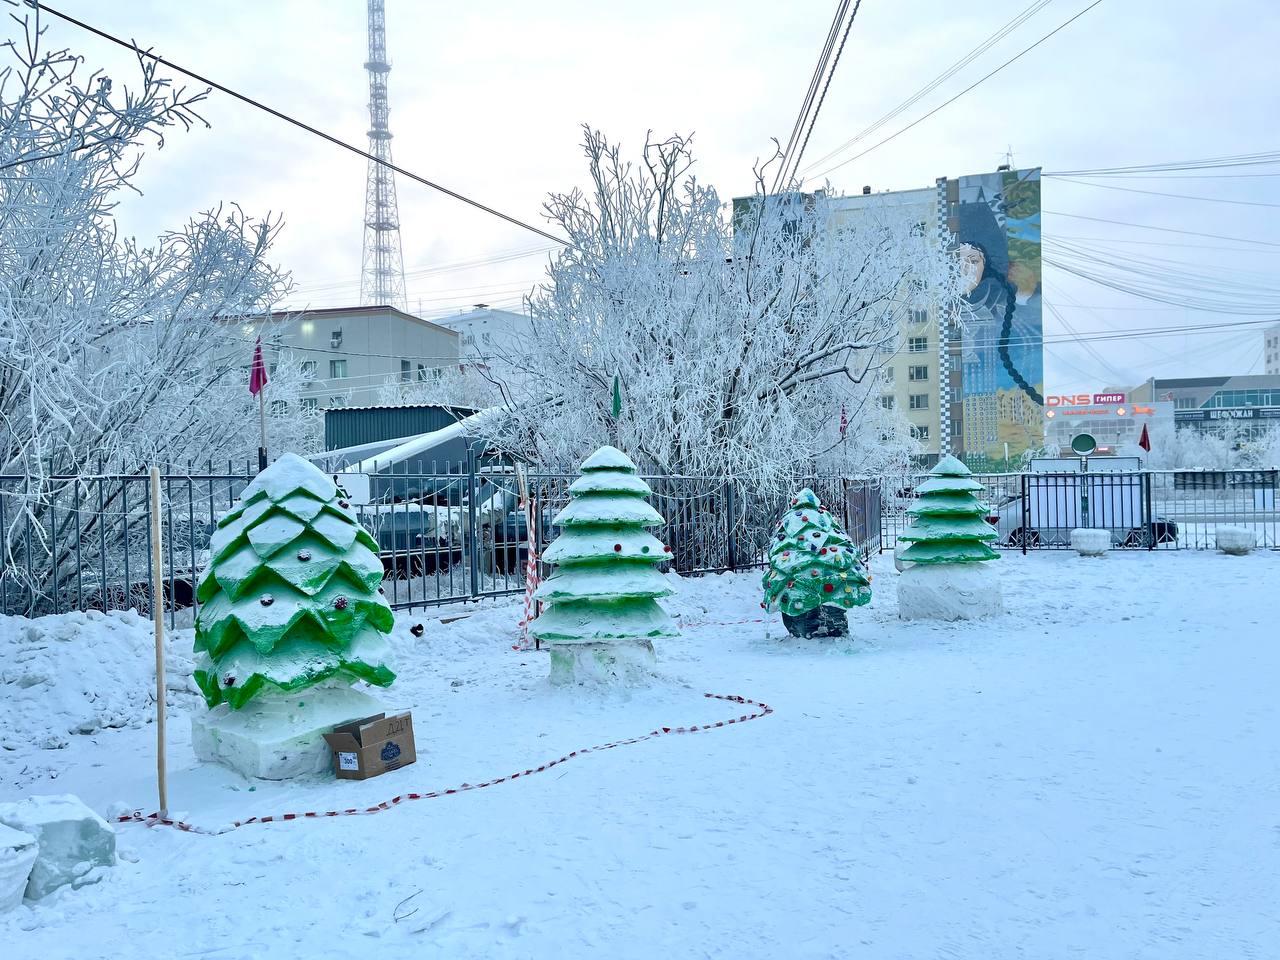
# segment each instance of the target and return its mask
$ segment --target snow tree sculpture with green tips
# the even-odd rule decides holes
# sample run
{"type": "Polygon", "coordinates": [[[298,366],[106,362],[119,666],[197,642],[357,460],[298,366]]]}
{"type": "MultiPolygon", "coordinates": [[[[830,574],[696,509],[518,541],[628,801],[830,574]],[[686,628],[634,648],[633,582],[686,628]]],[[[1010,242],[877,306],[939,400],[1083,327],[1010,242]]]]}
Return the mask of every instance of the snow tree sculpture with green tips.
{"type": "MultiPolygon", "coordinates": [[[[388,687],[396,676],[386,664],[390,650],[384,636],[392,629],[393,613],[379,591],[383,573],[376,543],[360,525],[334,482],[309,462],[289,454],[262,472],[245,490],[237,507],[220,521],[210,543],[210,562],[197,587],[199,610],[195,623],[196,681],[216,719],[193,721],[193,738],[210,758],[240,764],[224,754],[245,751],[245,724],[256,724],[254,736],[263,733],[261,718],[284,710],[296,725],[309,717],[319,729],[376,712],[377,701],[345,688],[357,681],[388,687]],[[227,738],[240,740],[228,748],[221,744],[227,738]],[[233,720],[226,711],[247,716],[233,720]]],[[[268,776],[257,753],[264,749],[259,738],[252,743],[251,775],[268,776]]],[[[282,754],[301,752],[297,742],[281,749],[282,754]]]]}
{"type": "Polygon", "coordinates": [[[848,636],[847,609],[868,603],[871,599],[870,576],[850,538],[810,489],[806,488],[795,497],[779,522],[768,550],[768,565],[761,581],[766,595],[761,607],[773,611],[780,610],[788,632],[799,637],[848,636]]]}
{"type": "Polygon", "coordinates": [[[911,544],[899,556],[904,565],[899,590],[899,614],[905,618],[966,619],[991,615],[1002,610],[999,580],[986,562],[1000,557],[988,544],[999,536],[985,518],[990,508],[975,496],[985,488],[961,461],[947,455],[932,469],[930,477],[915,489],[919,500],[907,511],[914,519],[898,539],[911,544]]]}
{"type": "Polygon", "coordinates": [[[569,486],[570,503],[552,521],[564,530],[541,558],[558,567],[535,594],[548,608],[530,627],[530,633],[550,648],[552,682],[568,683],[589,679],[615,680],[646,671],[654,659],[653,640],[679,636],[675,624],[655,600],[674,592],[656,567],[668,557],[666,547],[645,529],[661,525],[662,517],[645,501],[652,489],[638,476],[635,464],[623,452],[606,445],[581,464],[582,476],[569,486]]]}

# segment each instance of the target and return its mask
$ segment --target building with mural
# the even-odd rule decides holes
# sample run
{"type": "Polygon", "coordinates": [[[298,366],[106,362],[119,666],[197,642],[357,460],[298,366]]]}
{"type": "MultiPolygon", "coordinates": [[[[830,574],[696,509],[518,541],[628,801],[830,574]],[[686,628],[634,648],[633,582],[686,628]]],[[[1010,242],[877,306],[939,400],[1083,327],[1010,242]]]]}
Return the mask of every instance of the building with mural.
{"type": "Polygon", "coordinates": [[[932,188],[853,195],[832,200],[836,227],[853,222],[858,212],[876,205],[908,208],[939,240],[966,260],[970,281],[958,316],[943,310],[913,311],[904,328],[900,353],[886,363],[883,403],[903,410],[929,459],[948,451],[975,466],[998,466],[1042,447],[1045,438],[1041,242],[1041,169],[1000,169],[991,173],[938,179],[932,188]]]}

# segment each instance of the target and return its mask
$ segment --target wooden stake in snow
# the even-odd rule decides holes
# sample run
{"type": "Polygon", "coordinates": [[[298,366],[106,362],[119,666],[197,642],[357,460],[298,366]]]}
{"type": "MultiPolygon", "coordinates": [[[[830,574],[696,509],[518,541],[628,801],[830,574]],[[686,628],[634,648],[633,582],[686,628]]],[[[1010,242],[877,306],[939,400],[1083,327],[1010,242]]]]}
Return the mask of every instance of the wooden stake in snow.
{"type": "Polygon", "coordinates": [[[160,473],[158,467],[152,466],[150,473],[150,502],[152,565],[152,585],[151,596],[155,630],[156,691],[157,713],[157,764],[159,807],[161,816],[167,816],[166,738],[165,734],[166,720],[164,646],[164,624],[162,541],[160,510],[160,473]]]}

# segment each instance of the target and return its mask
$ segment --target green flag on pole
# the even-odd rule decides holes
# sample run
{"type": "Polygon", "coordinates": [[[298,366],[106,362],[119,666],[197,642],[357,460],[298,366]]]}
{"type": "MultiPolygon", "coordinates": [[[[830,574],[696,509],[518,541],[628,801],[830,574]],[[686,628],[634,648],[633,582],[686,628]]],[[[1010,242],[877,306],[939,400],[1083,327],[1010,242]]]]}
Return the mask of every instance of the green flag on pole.
{"type": "Polygon", "coordinates": [[[618,374],[615,374],[613,382],[612,416],[616,422],[620,417],[621,405],[620,380],[618,374]]]}

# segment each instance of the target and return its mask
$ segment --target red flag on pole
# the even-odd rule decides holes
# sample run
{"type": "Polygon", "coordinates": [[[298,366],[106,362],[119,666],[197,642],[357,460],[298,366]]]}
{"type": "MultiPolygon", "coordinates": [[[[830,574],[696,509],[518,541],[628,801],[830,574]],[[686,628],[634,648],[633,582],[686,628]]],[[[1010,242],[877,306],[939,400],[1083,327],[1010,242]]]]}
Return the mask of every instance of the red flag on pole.
{"type": "Polygon", "coordinates": [[[249,390],[252,396],[256,396],[267,385],[268,379],[266,367],[263,360],[260,336],[256,343],[249,380],[249,390]]]}
{"type": "Polygon", "coordinates": [[[1149,453],[1151,449],[1151,444],[1147,424],[1144,423],[1138,445],[1145,451],[1149,453]]]}

